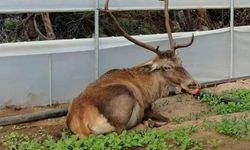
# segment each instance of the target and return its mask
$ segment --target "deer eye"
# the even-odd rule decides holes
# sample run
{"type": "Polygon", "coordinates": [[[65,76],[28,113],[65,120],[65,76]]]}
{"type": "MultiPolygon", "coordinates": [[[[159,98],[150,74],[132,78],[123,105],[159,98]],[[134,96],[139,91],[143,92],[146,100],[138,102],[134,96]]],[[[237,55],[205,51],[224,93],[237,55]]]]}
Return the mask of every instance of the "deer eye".
{"type": "Polygon", "coordinates": [[[168,70],[172,68],[170,67],[164,67],[164,70],[168,70]]]}

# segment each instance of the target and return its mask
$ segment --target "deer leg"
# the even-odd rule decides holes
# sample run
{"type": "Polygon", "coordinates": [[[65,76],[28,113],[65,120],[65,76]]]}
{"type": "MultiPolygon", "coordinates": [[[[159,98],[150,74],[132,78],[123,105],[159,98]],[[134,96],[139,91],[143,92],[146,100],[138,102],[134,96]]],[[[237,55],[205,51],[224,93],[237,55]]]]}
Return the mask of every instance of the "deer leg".
{"type": "Polygon", "coordinates": [[[149,128],[158,127],[164,126],[164,125],[168,124],[168,122],[156,121],[149,118],[149,119],[143,122],[143,125],[149,128]]]}
{"type": "Polygon", "coordinates": [[[168,122],[170,121],[169,118],[164,116],[158,112],[151,112],[145,115],[147,116],[143,118],[151,119],[159,121],[168,122]]]}
{"type": "Polygon", "coordinates": [[[168,117],[164,116],[158,111],[153,109],[152,105],[147,109],[146,108],[145,113],[144,118],[149,120],[147,121],[148,122],[144,124],[148,124],[149,127],[152,126],[150,127],[154,126],[156,127],[161,126],[166,124],[170,121],[168,117]],[[156,121],[153,121],[154,119],[156,121]],[[153,120],[151,120],[152,118],[153,120]],[[159,121],[161,122],[158,122],[159,121]]]}
{"type": "Polygon", "coordinates": [[[137,123],[138,118],[137,115],[133,115],[135,106],[136,106],[136,101],[131,96],[126,94],[122,94],[111,99],[108,103],[103,106],[104,107],[102,113],[103,111],[104,116],[108,119],[109,123],[115,127],[115,131],[118,133],[120,133],[124,130],[131,127],[127,127],[130,123],[132,128],[133,125],[134,127],[137,123]],[[132,122],[131,120],[132,117],[132,122]]]}

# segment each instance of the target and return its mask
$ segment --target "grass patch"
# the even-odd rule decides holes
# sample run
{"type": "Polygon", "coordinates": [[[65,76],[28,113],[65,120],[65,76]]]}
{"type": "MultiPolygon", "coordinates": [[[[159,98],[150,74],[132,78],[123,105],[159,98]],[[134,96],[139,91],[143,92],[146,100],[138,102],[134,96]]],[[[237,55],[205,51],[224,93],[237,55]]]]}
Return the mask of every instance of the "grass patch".
{"type": "Polygon", "coordinates": [[[189,126],[191,127],[181,128],[180,128],[174,131],[168,132],[168,134],[166,134],[166,140],[169,145],[169,149],[173,149],[186,150],[190,149],[195,150],[202,150],[203,146],[203,144],[202,140],[193,138],[192,135],[194,133],[197,131],[197,127],[193,126],[189,126]]]}
{"type": "Polygon", "coordinates": [[[248,89],[235,89],[233,90],[228,90],[223,92],[219,95],[214,95],[206,92],[202,94],[198,97],[201,101],[213,107],[213,111],[217,113],[218,114],[224,114],[238,112],[249,111],[250,109],[250,90],[248,89]],[[226,98],[225,97],[229,98],[233,98],[241,100],[241,102],[230,102],[226,104],[227,103],[222,102],[222,98],[226,98]]]}
{"type": "MultiPolygon", "coordinates": [[[[36,138],[14,133],[3,137],[1,143],[9,150],[121,150],[141,148],[145,149],[154,150],[177,150],[201,150],[207,147],[216,148],[224,144],[223,141],[213,140],[203,140],[200,138],[194,138],[193,134],[195,133],[198,134],[203,128],[199,128],[195,126],[188,126],[169,131],[164,131],[156,129],[136,130],[129,132],[124,131],[123,133],[119,135],[115,133],[104,135],[93,135],[86,138],[80,138],[77,136],[64,133],[60,139],[55,139],[48,135],[43,140],[39,140],[36,138]]],[[[239,118],[226,119],[216,122],[205,122],[205,129],[215,131],[221,134],[239,139],[246,140],[250,140],[250,120],[244,117],[239,118]]]]}
{"type": "Polygon", "coordinates": [[[242,89],[227,90],[223,92],[222,93],[221,95],[225,97],[237,98],[243,100],[247,101],[245,102],[250,102],[250,89],[240,88],[242,89]]]}
{"type": "Polygon", "coordinates": [[[245,139],[250,140],[250,121],[249,119],[239,118],[238,119],[236,118],[231,119],[225,118],[220,121],[216,122],[208,122],[204,124],[205,129],[212,130],[216,130],[216,132],[232,137],[234,137],[240,139],[245,139]]]}
{"type": "Polygon", "coordinates": [[[225,119],[220,122],[217,123],[215,127],[216,127],[217,132],[221,133],[225,135],[231,136],[239,138],[243,138],[250,135],[250,120],[246,120],[232,119],[225,119]]]}
{"type": "Polygon", "coordinates": [[[155,129],[140,130],[128,132],[124,131],[123,133],[119,135],[115,133],[105,135],[93,135],[86,138],[80,138],[75,135],[63,134],[61,138],[57,140],[53,139],[53,137],[49,136],[44,140],[40,141],[21,134],[13,133],[4,137],[2,141],[3,145],[10,150],[72,150],[115,150],[128,149],[143,148],[151,150],[159,150],[178,149],[183,150],[192,149],[201,150],[203,145],[201,141],[193,138],[191,136],[196,130],[196,128],[192,126],[193,127],[182,128],[173,131],[165,132],[155,129]]]}

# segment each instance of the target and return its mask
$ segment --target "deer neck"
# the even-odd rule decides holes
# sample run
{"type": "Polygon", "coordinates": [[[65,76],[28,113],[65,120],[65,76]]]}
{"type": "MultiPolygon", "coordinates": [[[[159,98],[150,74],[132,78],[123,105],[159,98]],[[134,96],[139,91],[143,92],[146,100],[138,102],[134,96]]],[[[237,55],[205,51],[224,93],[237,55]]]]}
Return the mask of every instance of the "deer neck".
{"type": "Polygon", "coordinates": [[[168,93],[168,87],[170,86],[166,79],[164,79],[163,75],[162,77],[162,72],[161,70],[157,70],[152,73],[152,77],[153,85],[151,90],[154,91],[152,95],[152,100],[154,101],[164,96],[166,96],[166,93],[168,93]]]}
{"type": "Polygon", "coordinates": [[[150,68],[145,68],[145,66],[138,66],[138,67],[131,69],[133,70],[135,69],[134,81],[139,85],[142,92],[144,104],[149,104],[160,98],[165,95],[169,91],[166,91],[168,86],[169,86],[168,82],[166,81],[162,75],[162,71],[160,70],[150,71],[150,68]]]}

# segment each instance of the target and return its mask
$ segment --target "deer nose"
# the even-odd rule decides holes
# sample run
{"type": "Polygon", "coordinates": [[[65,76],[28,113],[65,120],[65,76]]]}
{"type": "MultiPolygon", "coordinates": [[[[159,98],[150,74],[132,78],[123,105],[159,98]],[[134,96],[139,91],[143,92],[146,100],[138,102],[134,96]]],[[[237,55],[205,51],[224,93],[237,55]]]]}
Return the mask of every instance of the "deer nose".
{"type": "Polygon", "coordinates": [[[200,83],[196,81],[192,81],[189,85],[188,83],[188,88],[190,89],[190,93],[194,95],[195,95],[199,92],[201,87],[200,83]]]}

